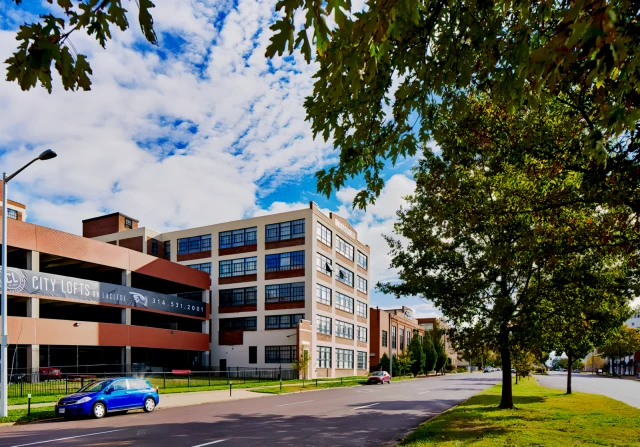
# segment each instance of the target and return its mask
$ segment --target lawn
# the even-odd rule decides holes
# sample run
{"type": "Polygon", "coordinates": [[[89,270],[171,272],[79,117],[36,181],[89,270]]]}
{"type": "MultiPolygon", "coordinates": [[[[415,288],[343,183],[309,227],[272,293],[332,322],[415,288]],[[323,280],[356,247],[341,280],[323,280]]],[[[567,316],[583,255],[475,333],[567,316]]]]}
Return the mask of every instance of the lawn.
{"type": "Polygon", "coordinates": [[[620,446],[640,445],[638,438],[640,431],[640,410],[604,396],[576,393],[568,396],[561,391],[538,386],[534,378],[529,378],[513,386],[515,410],[501,410],[497,408],[500,400],[501,385],[497,385],[471,398],[462,404],[423,424],[399,445],[406,447],[438,446],[443,447],[463,446],[484,447],[508,447],[620,446]]]}
{"type": "Polygon", "coordinates": [[[0,418],[0,423],[13,422],[29,422],[38,420],[56,418],[54,407],[43,407],[41,408],[31,408],[31,414],[27,417],[27,409],[13,410],[9,410],[9,415],[5,418],[0,418]]]}

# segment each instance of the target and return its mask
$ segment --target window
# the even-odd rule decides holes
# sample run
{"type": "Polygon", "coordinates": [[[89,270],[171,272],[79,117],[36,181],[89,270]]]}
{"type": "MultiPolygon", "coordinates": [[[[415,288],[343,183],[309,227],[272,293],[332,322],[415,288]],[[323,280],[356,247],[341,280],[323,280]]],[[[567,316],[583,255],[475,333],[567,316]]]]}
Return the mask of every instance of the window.
{"type": "Polygon", "coordinates": [[[357,301],[357,316],[364,317],[362,318],[367,318],[367,306],[366,304],[359,301],[357,301]]]}
{"type": "Polygon", "coordinates": [[[368,259],[366,255],[359,251],[357,253],[357,262],[359,266],[366,270],[368,269],[368,259]]]}
{"type": "Polygon", "coordinates": [[[304,301],[305,297],[305,282],[299,282],[297,283],[293,283],[270,285],[265,286],[265,302],[270,303],[297,301],[304,301]]]}
{"type": "Polygon", "coordinates": [[[7,217],[12,219],[17,220],[18,218],[18,213],[16,210],[9,208],[7,208],[7,217]]]}
{"type": "Polygon", "coordinates": [[[125,217],[124,224],[125,228],[130,229],[132,229],[133,228],[132,219],[128,218],[125,217]]]}
{"type": "Polygon", "coordinates": [[[219,320],[220,328],[222,330],[236,330],[253,331],[257,330],[257,317],[253,316],[254,317],[232,318],[224,318],[219,320]]]}
{"type": "Polygon", "coordinates": [[[178,255],[185,254],[207,251],[211,250],[211,234],[187,238],[178,239],[178,255]]]}
{"type": "Polygon", "coordinates": [[[164,257],[168,259],[170,259],[171,255],[171,241],[165,241],[164,244],[164,257]]]}
{"type": "Polygon", "coordinates": [[[326,245],[330,247],[332,246],[332,232],[328,228],[323,225],[319,223],[317,225],[317,239],[326,245]]]}
{"type": "Polygon", "coordinates": [[[299,269],[304,269],[305,255],[305,251],[297,251],[295,252],[291,252],[269,255],[265,255],[266,272],[272,272],[285,271],[299,269]]]}
{"type": "Polygon", "coordinates": [[[292,346],[265,346],[265,363],[293,363],[297,358],[296,351],[296,346],[294,345],[292,346]]]}
{"type": "Polygon", "coordinates": [[[265,329],[288,329],[295,328],[300,321],[300,320],[304,319],[304,314],[290,314],[292,315],[287,315],[265,316],[265,329]]]}
{"type": "Polygon", "coordinates": [[[128,389],[126,380],[119,380],[110,385],[112,386],[114,391],[125,391],[128,389]]]}
{"type": "Polygon", "coordinates": [[[317,346],[318,362],[318,368],[331,368],[331,348],[327,347],[317,346]]]}
{"type": "Polygon", "coordinates": [[[382,330],[382,347],[387,347],[387,341],[388,335],[387,331],[382,330]]]}
{"type": "Polygon", "coordinates": [[[336,294],[336,300],[335,307],[349,313],[354,313],[354,299],[338,292],[336,294]]]}
{"type": "Polygon", "coordinates": [[[336,331],[335,336],[350,339],[354,339],[354,325],[349,323],[344,322],[336,319],[336,331]]]}
{"type": "Polygon", "coordinates": [[[406,331],[407,343],[407,347],[409,346],[411,339],[411,331],[409,330],[406,331]]]}
{"type": "Polygon", "coordinates": [[[393,325],[391,328],[391,347],[392,349],[396,349],[397,344],[396,341],[396,334],[397,334],[395,325],[394,327],[393,325]]]}
{"type": "Polygon", "coordinates": [[[399,348],[402,352],[404,349],[404,332],[405,332],[404,328],[400,328],[399,335],[400,342],[399,344],[399,348]]]}
{"type": "Polygon", "coordinates": [[[327,287],[317,284],[316,293],[317,298],[317,302],[330,306],[331,306],[331,289],[327,287]]]}
{"type": "Polygon", "coordinates": [[[198,263],[200,264],[196,264],[186,265],[189,267],[193,269],[201,271],[206,273],[211,274],[211,263],[198,263]]]}
{"type": "Polygon", "coordinates": [[[151,239],[151,255],[157,256],[158,252],[158,241],[155,239],[151,239]]]}
{"type": "Polygon", "coordinates": [[[257,346],[249,346],[249,364],[256,364],[257,362],[257,346]]]}
{"type": "Polygon", "coordinates": [[[353,356],[354,350],[336,349],[336,368],[343,369],[353,369],[353,356]]]}
{"type": "Polygon", "coordinates": [[[252,227],[250,228],[221,232],[219,234],[219,249],[257,244],[257,227],[252,227]]]}
{"type": "Polygon", "coordinates": [[[423,345],[424,339],[422,335],[418,336],[420,337],[420,344],[423,345]]]}
{"type": "Polygon", "coordinates": [[[257,273],[257,257],[251,257],[249,258],[238,259],[223,261],[219,261],[219,277],[224,277],[239,276],[257,273]]]}
{"type": "Polygon", "coordinates": [[[362,370],[368,369],[367,368],[367,352],[363,352],[359,351],[357,353],[357,369],[362,370]]]}
{"type": "Polygon", "coordinates": [[[336,236],[336,252],[342,255],[351,261],[355,260],[354,259],[354,247],[348,243],[338,236],[336,236]]]}
{"type": "Polygon", "coordinates": [[[241,288],[220,290],[219,294],[220,306],[222,307],[231,306],[257,305],[257,287],[249,287],[247,288],[241,288]]]}
{"type": "Polygon", "coordinates": [[[331,276],[332,274],[332,260],[325,256],[319,253],[317,253],[317,270],[327,275],[331,276]]]}
{"type": "Polygon", "coordinates": [[[330,317],[320,316],[322,315],[317,315],[318,323],[318,328],[317,332],[320,333],[324,334],[331,335],[332,331],[332,320],[330,317]]]}
{"type": "Polygon", "coordinates": [[[357,340],[363,342],[367,342],[368,338],[367,337],[367,328],[365,327],[358,326],[357,329],[357,340]]]}
{"type": "Polygon", "coordinates": [[[336,278],[337,280],[346,284],[351,287],[353,287],[354,283],[354,273],[349,270],[343,267],[339,264],[336,264],[337,272],[336,278]]]}
{"type": "Polygon", "coordinates": [[[367,294],[368,287],[367,280],[359,276],[357,276],[357,290],[365,294],[367,294]]]}
{"type": "Polygon", "coordinates": [[[305,219],[268,225],[265,227],[266,233],[266,242],[286,240],[303,237],[305,236],[305,219]]]}

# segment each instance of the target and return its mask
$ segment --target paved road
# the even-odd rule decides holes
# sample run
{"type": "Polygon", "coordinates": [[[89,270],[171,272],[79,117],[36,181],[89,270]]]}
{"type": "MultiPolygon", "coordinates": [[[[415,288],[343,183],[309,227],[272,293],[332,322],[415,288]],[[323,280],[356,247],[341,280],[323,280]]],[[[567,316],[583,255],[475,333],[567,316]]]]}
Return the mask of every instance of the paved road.
{"type": "Polygon", "coordinates": [[[371,446],[390,445],[423,422],[499,381],[500,373],[485,374],[464,374],[394,383],[387,385],[364,386],[290,394],[264,398],[160,410],[150,414],[140,413],[107,417],[101,420],[82,420],[44,423],[0,428],[0,446],[36,446],[40,445],[71,446],[105,446],[202,447],[211,445],[232,446],[371,446]]]}
{"type": "MultiPolygon", "coordinates": [[[[581,374],[572,374],[572,390],[587,393],[604,395],[623,402],[635,407],[640,408],[640,382],[629,380],[605,377],[583,373],[581,374]]],[[[543,386],[562,389],[566,389],[567,372],[549,372],[549,376],[535,376],[539,384],[543,386]]]]}

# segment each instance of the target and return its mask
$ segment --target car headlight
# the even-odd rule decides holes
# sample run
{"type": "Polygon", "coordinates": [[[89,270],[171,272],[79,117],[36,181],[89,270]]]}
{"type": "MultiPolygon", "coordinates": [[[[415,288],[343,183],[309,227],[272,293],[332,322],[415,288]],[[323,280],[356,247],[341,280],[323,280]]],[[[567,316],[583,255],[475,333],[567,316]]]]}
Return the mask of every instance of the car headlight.
{"type": "Polygon", "coordinates": [[[91,397],[84,397],[75,402],[77,403],[75,404],[82,404],[90,401],[91,399],[91,397]]]}

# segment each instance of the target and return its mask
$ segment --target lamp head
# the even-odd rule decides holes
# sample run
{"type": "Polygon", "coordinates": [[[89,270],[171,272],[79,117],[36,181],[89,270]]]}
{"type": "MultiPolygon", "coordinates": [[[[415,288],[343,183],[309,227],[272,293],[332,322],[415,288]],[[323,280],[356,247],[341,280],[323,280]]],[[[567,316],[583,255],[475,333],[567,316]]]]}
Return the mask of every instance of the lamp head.
{"type": "Polygon", "coordinates": [[[50,149],[47,149],[39,155],[38,159],[44,161],[44,160],[48,160],[56,157],[57,155],[57,153],[50,149]]]}

